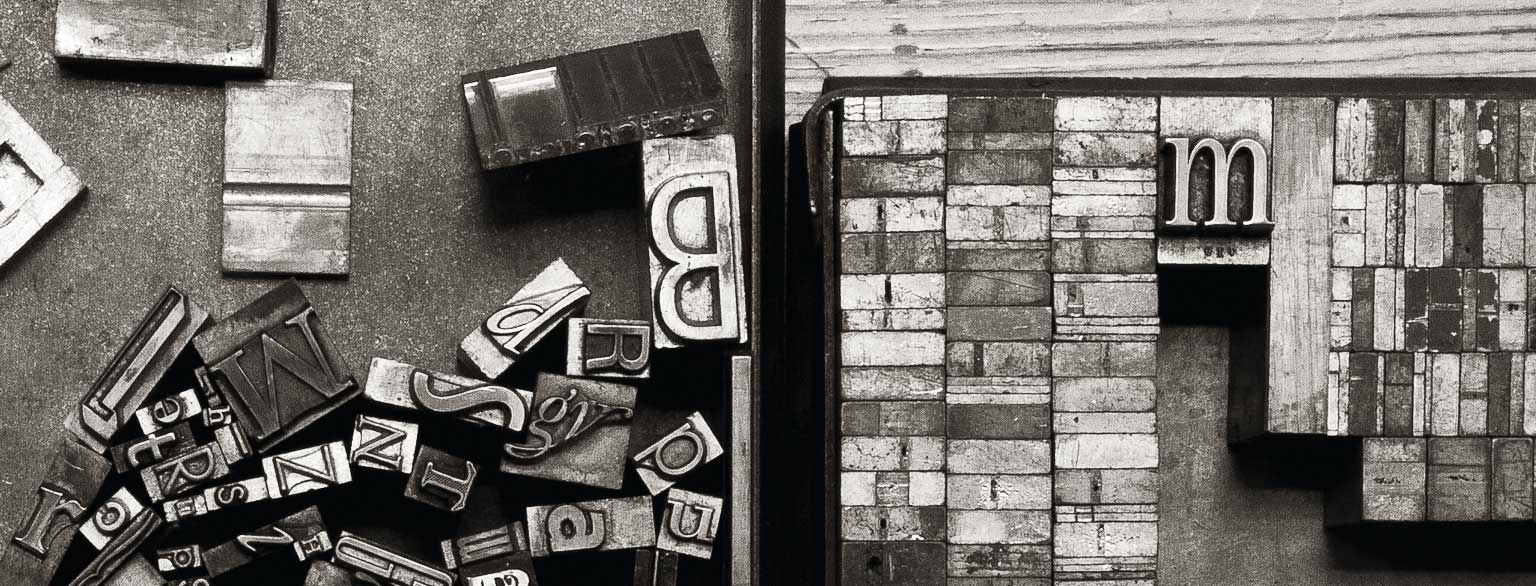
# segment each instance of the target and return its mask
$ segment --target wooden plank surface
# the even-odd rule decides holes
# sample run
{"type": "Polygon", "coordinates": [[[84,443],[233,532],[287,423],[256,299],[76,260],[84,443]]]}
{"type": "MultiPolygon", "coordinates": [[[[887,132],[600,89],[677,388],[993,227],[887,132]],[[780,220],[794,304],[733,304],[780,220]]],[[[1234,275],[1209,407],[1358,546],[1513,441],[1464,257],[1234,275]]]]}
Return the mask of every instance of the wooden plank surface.
{"type": "Polygon", "coordinates": [[[1272,236],[1272,245],[1269,353],[1270,359],[1268,410],[1270,422],[1267,431],[1289,433],[1317,433],[1325,430],[1324,407],[1326,392],[1330,276],[1327,270],[1329,220],[1332,198],[1332,174],[1334,110],[1331,100],[1310,98],[1283,98],[1274,100],[1275,137],[1274,183],[1276,228],[1272,236]]]}
{"type": "Polygon", "coordinates": [[[1039,2],[1028,0],[785,0],[785,123],[796,123],[819,94],[823,79],[833,76],[926,76],[1004,77],[1011,76],[1280,76],[1289,77],[1530,75],[1536,52],[1536,36],[1518,33],[1536,25],[1531,0],[1495,0],[1472,5],[1454,0],[1422,0],[1410,6],[1388,0],[1339,3],[1322,0],[1282,0],[1257,4],[1188,0],[1144,4],[1105,0],[1039,2]]]}

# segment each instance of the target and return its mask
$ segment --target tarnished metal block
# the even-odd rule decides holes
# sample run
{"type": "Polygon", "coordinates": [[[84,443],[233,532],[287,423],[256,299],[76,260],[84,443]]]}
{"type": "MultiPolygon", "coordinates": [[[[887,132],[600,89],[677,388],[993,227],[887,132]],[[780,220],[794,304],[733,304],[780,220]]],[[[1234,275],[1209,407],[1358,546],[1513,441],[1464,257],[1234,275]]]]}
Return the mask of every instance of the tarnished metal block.
{"type": "Polygon", "coordinates": [[[156,0],[64,0],[58,5],[54,53],[58,60],[156,66],[175,66],[226,71],[233,73],[270,73],[275,55],[276,33],[276,13],[271,0],[238,0],[203,6],[160,2],[156,0]]]}
{"type": "Polygon", "coordinates": [[[527,507],[531,551],[535,557],[545,557],[555,553],[586,550],[604,551],[652,547],[656,545],[656,525],[649,497],[639,496],[567,504],[527,507]]]}
{"type": "Polygon", "coordinates": [[[568,321],[567,375],[625,379],[632,378],[650,378],[650,354],[652,346],[652,327],[649,322],[633,320],[573,318],[568,321]]]}
{"type": "Polygon", "coordinates": [[[338,441],[266,457],[262,462],[268,498],[279,498],[327,488],[351,482],[352,474],[345,445],[338,441]]]}
{"type": "Polygon", "coordinates": [[[524,390],[445,373],[437,372],[382,358],[373,358],[363,394],[370,400],[391,406],[456,416],[463,420],[519,432],[526,427],[533,394],[524,390]]]}
{"type": "Polygon", "coordinates": [[[349,239],[352,183],[353,85],[340,82],[304,82],[268,80],[259,82],[231,82],[226,85],[225,164],[223,199],[223,242],[221,266],[226,273],[345,275],[350,271],[349,239]]]}
{"type": "Polygon", "coordinates": [[[622,487],[637,389],[626,385],[573,378],[541,373],[534,393],[535,417],[528,425],[528,439],[504,446],[501,468],[502,472],[614,489],[622,487]]]}
{"type": "Polygon", "coordinates": [[[724,513],[723,499],[675,488],[667,491],[666,502],[661,514],[660,528],[656,541],[656,548],[704,559],[711,558],[715,539],[721,517],[724,513]]]}
{"type": "Polygon", "coordinates": [[[683,425],[634,456],[636,471],[653,496],[673,485],[677,480],[722,455],[724,451],[702,414],[696,412],[691,414],[683,425]]]}
{"type": "Polygon", "coordinates": [[[349,454],[351,464],[363,467],[409,474],[414,470],[419,434],[418,424],[358,414],[354,425],[349,454]]]}
{"type": "Polygon", "coordinates": [[[88,522],[81,526],[80,533],[93,547],[99,550],[103,548],[145,509],[144,505],[125,488],[121,488],[95,509],[88,522]]]}
{"type": "Polygon", "coordinates": [[[188,389],[160,400],[135,412],[134,416],[140,427],[145,434],[149,434],[196,416],[202,412],[202,406],[195,391],[188,389]]]}
{"type": "Polygon", "coordinates": [[[168,428],[151,433],[144,437],[134,439],[112,447],[110,453],[115,469],[118,473],[127,473],[161,461],[168,457],[182,454],[196,447],[190,424],[183,422],[168,428]]]}
{"type": "Polygon", "coordinates": [[[295,282],[289,280],[198,335],[193,342],[207,363],[207,380],[234,410],[238,422],[257,453],[265,453],[281,441],[304,428],[359,393],[350,370],[330,346],[318,314],[295,282]]]}
{"type": "Polygon", "coordinates": [[[391,584],[418,586],[454,586],[455,577],[443,569],[411,558],[344,530],[335,543],[335,563],[367,574],[391,584]]]}
{"type": "Polygon", "coordinates": [[[742,218],[737,187],[735,140],[729,135],[704,138],[674,138],[646,141],[642,146],[645,165],[645,215],[649,247],[656,347],[672,348],[691,341],[730,340],[745,344],[748,336],[745,274],[742,255],[742,218]]]}
{"type": "Polygon", "coordinates": [[[206,483],[223,477],[229,473],[229,468],[219,443],[209,443],[141,470],[141,478],[151,501],[158,503],[168,498],[177,496],[206,483]]]}
{"type": "MultiPolygon", "coordinates": [[[[62,211],[70,203],[83,194],[86,188],[73,169],[67,166],[8,102],[0,97],[0,266],[8,261],[62,211]]],[[[125,404],[109,406],[120,418],[137,406],[125,404]]],[[[141,392],[148,393],[148,386],[141,392]]]]}
{"type": "Polygon", "coordinates": [[[71,410],[64,424],[80,441],[100,452],[105,451],[109,440],[139,408],[172,364],[192,340],[193,336],[210,322],[207,312],[193,303],[176,286],[168,286],[79,403],[78,410],[71,410]]]}
{"type": "Polygon", "coordinates": [[[274,559],[288,559],[290,554],[295,562],[308,560],[332,549],[324,522],[317,507],[311,506],[257,530],[237,535],[234,540],[206,551],[204,555],[204,561],[211,576],[216,578],[224,574],[259,561],[267,563],[274,559]]]}
{"type": "Polygon", "coordinates": [[[404,494],[408,498],[451,512],[463,511],[478,474],[478,468],[474,463],[427,446],[421,446],[416,456],[417,464],[407,481],[404,494]]]}
{"type": "Polygon", "coordinates": [[[459,347],[459,360],[488,379],[498,378],[563,320],[580,312],[591,292],[562,259],[556,259],[462,340],[459,347]]]}

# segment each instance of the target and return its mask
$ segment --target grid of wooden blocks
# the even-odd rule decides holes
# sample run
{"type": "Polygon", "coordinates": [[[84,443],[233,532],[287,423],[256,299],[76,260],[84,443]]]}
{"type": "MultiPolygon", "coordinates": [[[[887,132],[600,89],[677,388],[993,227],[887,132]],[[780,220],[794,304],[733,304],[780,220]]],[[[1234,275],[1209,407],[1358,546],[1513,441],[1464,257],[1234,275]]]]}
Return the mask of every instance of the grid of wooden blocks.
{"type": "Polygon", "coordinates": [[[850,98],[842,106],[839,210],[841,572],[843,584],[1045,585],[1094,583],[1151,584],[1156,578],[1158,445],[1155,429],[1155,344],[1158,333],[1155,230],[1158,102],[1155,98],[979,98],[918,95],[850,98]]]}
{"type": "Polygon", "coordinates": [[[1335,184],[1331,203],[1330,308],[1326,434],[1365,437],[1359,453],[1359,474],[1331,497],[1330,522],[1532,520],[1532,434],[1536,434],[1536,402],[1525,399],[1536,382],[1536,355],[1531,355],[1530,264],[1536,257],[1536,239],[1526,238],[1527,217],[1536,215],[1536,191],[1527,196],[1528,183],[1536,182],[1536,100],[1458,99],[1416,100],[1344,99],[1338,103],[1335,184]]]}

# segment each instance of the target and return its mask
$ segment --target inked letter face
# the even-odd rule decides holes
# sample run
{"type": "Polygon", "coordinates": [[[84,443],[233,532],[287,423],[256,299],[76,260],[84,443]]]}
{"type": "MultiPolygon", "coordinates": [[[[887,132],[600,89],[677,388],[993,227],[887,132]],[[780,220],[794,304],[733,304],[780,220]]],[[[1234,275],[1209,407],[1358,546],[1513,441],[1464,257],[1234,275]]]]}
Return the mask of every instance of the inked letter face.
{"type": "Polygon", "coordinates": [[[1270,218],[1269,155],[1262,143],[1249,137],[1234,141],[1230,148],[1214,138],[1201,138],[1191,146],[1189,138],[1164,138],[1162,144],[1173,152],[1171,167],[1164,169],[1164,173],[1173,173],[1160,228],[1167,230],[1191,230],[1202,227],[1263,234],[1274,227],[1270,218]],[[1206,170],[1195,162],[1202,152],[1209,153],[1211,160],[1209,181],[1211,218],[1196,218],[1196,208],[1204,208],[1203,199],[1196,201],[1191,187],[1197,179],[1203,184],[1207,178],[1193,176],[1206,170]],[[1247,218],[1238,219],[1231,218],[1235,200],[1246,195],[1232,192],[1233,183],[1247,184],[1251,191],[1251,204],[1247,218]],[[1251,175],[1240,177],[1233,176],[1234,164],[1240,155],[1245,153],[1252,159],[1251,175]]]}
{"type": "Polygon", "coordinates": [[[721,236],[719,221],[733,221],[717,212],[732,209],[722,199],[732,196],[731,174],[722,171],[678,176],[662,184],[648,203],[653,251],[662,267],[654,278],[654,299],[657,324],[668,336],[686,340],[738,339],[740,335],[737,300],[731,289],[740,285],[740,276],[737,271],[735,242],[721,236]]]}
{"type": "Polygon", "coordinates": [[[220,358],[208,369],[216,384],[226,385],[231,390],[226,395],[251,441],[264,449],[273,439],[292,432],[296,424],[331,406],[331,399],[349,390],[355,383],[350,377],[338,372],[318,326],[318,318],[312,307],[307,306],[278,326],[259,334],[228,356],[220,358]]]}

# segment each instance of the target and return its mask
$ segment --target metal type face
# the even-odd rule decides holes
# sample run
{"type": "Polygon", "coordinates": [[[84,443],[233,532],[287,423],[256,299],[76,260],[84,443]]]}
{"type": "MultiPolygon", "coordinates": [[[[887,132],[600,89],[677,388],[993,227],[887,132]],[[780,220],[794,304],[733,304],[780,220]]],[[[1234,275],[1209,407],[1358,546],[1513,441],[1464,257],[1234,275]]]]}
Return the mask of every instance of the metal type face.
{"type": "Polygon", "coordinates": [[[529,507],[526,512],[530,530],[530,549],[534,557],[545,557],[553,553],[586,550],[604,551],[650,547],[656,544],[655,522],[650,498],[641,496],[555,505],[529,507]]]}
{"type": "Polygon", "coordinates": [[[525,525],[520,520],[511,524],[453,540],[452,544],[457,547],[457,561],[459,565],[467,566],[495,558],[529,553],[529,545],[525,525]]]}
{"type": "Polygon", "coordinates": [[[504,446],[502,472],[616,489],[622,486],[625,456],[628,451],[631,421],[634,414],[636,390],[626,385],[573,378],[550,374],[541,374],[535,392],[535,418],[528,426],[528,439],[504,446]]]}
{"type": "MultiPolygon", "coordinates": [[[[419,431],[418,424],[368,416],[359,414],[356,419],[353,431],[350,456],[351,463],[358,466],[396,472],[411,473],[414,469],[419,431]]],[[[368,388],[372,388],[372,379],[368,388]]]]}
{"type": "Polygon", "coordinates": [[[479,471],[474,463],[423,445],[416,456],[417,464],[406,485],[405,497],[451,512],[458,512],[464,509],[479,471]]]}
{"type": "Polygon", "coordinates": [[[110,453],[115,469],[118,473],[127,473],[151,464],[160,462],[169,457],[185,453],[196,447],[190,424],[183,422],[166,429],[151,433],[144,437],[128,441],[111,448],[110,453]]]}
{"type": "Polygon", "coordinates": [[[179,496],[189,490],[212,480],[224,477],[229,471],[226,460],[218,443],[211,443],[199,447],[182,455],[176,456],[142,470],[141,476],[151,501],[158,503],[169,497],[179,496]]]}
{"type": "Polygon", "coordinates": [[[702,465],[709,463],[722,455],[724,451],[701,413],[695,412],[689,416],[684,424],[635,456],[634,460],[637,473],[653,495],[658,494],[675,484],[677,480],[702,465]]]}
{"type": "Polygon", "coordinates": [[[262,461],[268,496],[272,498],[279,498],[327,488],[351,482],[352,475],[344,444],[338,441],[268,457],[262,461]]]}
{"type": "Polygon", "coordinates": [[[556,259],[481,324],[461,341],[459,352],[460,360],[490,381],[500,377],[520,358],[557,326],[563,319],[581,312],[591,292],[562,259],[556,259]]]}
{"type": "Polygon", "coordinates": [[[202,493],[209,511],[213,511],[266,500],[270,497],[265,477],[252,478],[208,488],[202,493]]]}
{"type": "Polygon", "coordinates": [[[330,542],[324,522],[317,507],[311,506],[262,528],[237,535],[233,540],[205,552],[204,560],[211,576],[215,578],[259,560],[268,559],[275,554],[292,554],[294,560],[303,561],[330,549],[330,542]]]}
{"type": "Polygon", "coordinates": [[[81,527],[80,532],[92,546],[99,550],[106,546],[109,541],[124,529],[144,508],[143,504],[125,488],[121,488],[95,509],[87,523],[81,527]]]}
{"type": "Polygon", "coordinates": [[[155,553],[156,564],[160,572],[164,574],[170,574],[203,568],[202,549],[199,545],[193,545],[159,549],[155,553]]]}
{"type": "Polygon", "coordinates": [[[193,336],[210,321],[207,312],[193,303],[175,286],[168,287],[82,399],[77,412],[72,410],[64,425],[86,445],[104,451],[108,441],[139,408],[172,363],[190,343],[193,336]]]}
{"type": "Polygon", "coordinates": [[[522,431],[526,425],[532,392],[455,375],[418,368],[408,364],[381,358],[373,358],[364,391],[368,399],[382,404],[443,414],[458,415],[461,419],[514,431],[522,431]]]}
{"type": "Polygon", "coordinates": [[[1168,230],[1186,230],[1198,227],[1235,229],[1248,232],[1264,233],[1274,228],[1269,213],[1269,155],[1263,144],[1251,138],[1238,139],[1228,147],[1215,138],[1200,138],[1191,147],[1190,138],[1164,137],[1162,144],[1173,152],[1173,187],[1167,207],[1172,216],[1163,219],[1162,228],[1168,230]],[[1210,182],[1211,196],[1211,217],[1198,219],[1191,217],[1191,172],[1195,157],[1207,152],[1213,159],[1210,182]],[[1251,160],[1250,174],[1246,182],[1251,190],[1251,215],[1242,219],[1233,219],[1230,204],[1233,164],[1240,153],[1247,153],[1251,160]]]}
{"type": "Polygon", "coordinates": [[[652,328],[650,323],[644,321],[583,318],[571,318],[568,323],[567,375],[612,378],[648,378],[650,370],[650,354],[652,346],[652,328]]]}
{"type": "Polygon", "coordinates": [[[698,130],[724,123],[725,110],[721,82],[699,32],[688,32],[558,57],[492,71],[464,75],[461,88],[467,115],[477,144],[482,167],[488,170],[584,151],[698,130]]]}
{"type": "Polygon", "coordinates": [[[144,433],[150,434],[182,421],[188,420],[202,413],[201,403],[195,391],[188,389],[160,400],[135,412],[135,417],[144,433]]]}
{"type": "Polygon", "coordinates": [[[649,240],[655,344],[659,348],[673,348],[690,341],[729,340],[747,342],[745,279],[742,261],[741,217],[738,208],[736,164],[734,139],[729,135],[704,138],[676,138],[648,141],[642,146],[645,165],[646,223],[649,240]]]}
{"type": "Polygon", "coordinates": [[[198,336],[194,342],[208,364],[208,380],[235,411],[236,418],[257,453],[266,453],[277,443],[300,430],[357,394],[358,388],[347,367],[331,349],[316,311],[295,283],[290,281],[276,288],[198,336]]]}
{"type": "Polygon", "coordinates": [[[720,519],[724,512],[722,499],[673,488],[667,494],[666,505],[663,509],[657,543],[657,548],[699,558],[710,559],[720,519]]]}
{"type": "Polygon", "coordinates": [[[443,570],[405,556],[350,533],[343,531],[335,546],[335,563],[366,573],[398,586],[453,586],[455,580],[453,575],[443,570]]]}

